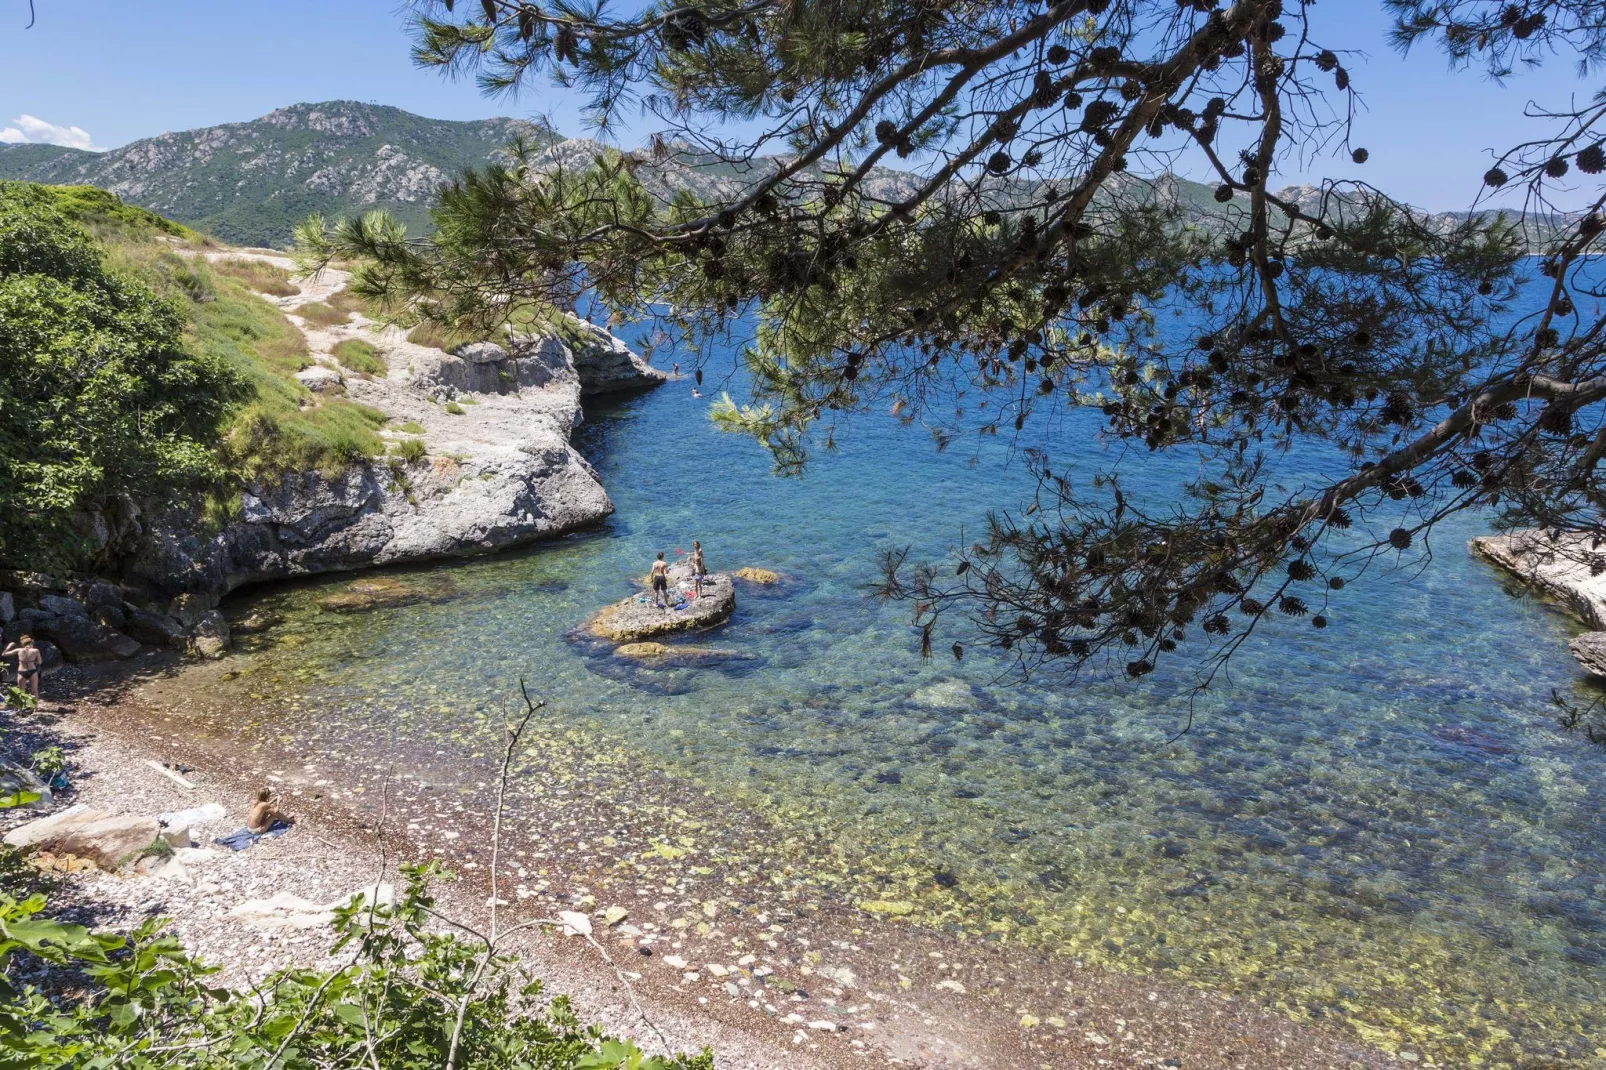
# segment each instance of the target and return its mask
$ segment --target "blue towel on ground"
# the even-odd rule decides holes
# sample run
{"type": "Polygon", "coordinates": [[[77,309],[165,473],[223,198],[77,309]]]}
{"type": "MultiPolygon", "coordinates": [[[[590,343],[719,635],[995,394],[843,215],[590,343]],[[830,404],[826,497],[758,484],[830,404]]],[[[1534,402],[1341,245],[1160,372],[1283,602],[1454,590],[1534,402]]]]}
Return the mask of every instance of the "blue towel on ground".
{"type": "Polygon", "coordinates": [[[262,833],[253,833],[247,828],[243,827],[228,835],[215,838],[213,842],[230,848],[235,851],[243,851],[262,838],[277,837],[289,831],[292,826],[288,823],[279,821],[262,833]]]}

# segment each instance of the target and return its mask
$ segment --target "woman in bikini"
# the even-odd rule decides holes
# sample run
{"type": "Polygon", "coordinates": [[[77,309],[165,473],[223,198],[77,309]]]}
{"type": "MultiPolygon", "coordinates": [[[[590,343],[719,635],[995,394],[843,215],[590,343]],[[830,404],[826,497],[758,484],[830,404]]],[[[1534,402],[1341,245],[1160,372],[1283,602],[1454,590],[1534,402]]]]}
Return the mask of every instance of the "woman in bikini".
{"type": "Polygon", "coordinates": [[[24,635],[19,637],[18,643],[8,645],[0,656],[17,658],[17,687],[30,694],[37,701],[39,697],[39,681],[43,658],[31,635],[24,635]]]}
{"type": "Polygon", "coordinates": [[[668,585],[667,581],[668,567],[663,552],[658,552],[651,570],[651,582],[655,603],[658,608],[668,610],[668,585]]]}
{"type": "Polygon", "coordinates": [[[692,572],[695,593],[700,596],[707,573],[700,541],[693,540],[693,550],[690,556],[690,565],[692,572]]]}

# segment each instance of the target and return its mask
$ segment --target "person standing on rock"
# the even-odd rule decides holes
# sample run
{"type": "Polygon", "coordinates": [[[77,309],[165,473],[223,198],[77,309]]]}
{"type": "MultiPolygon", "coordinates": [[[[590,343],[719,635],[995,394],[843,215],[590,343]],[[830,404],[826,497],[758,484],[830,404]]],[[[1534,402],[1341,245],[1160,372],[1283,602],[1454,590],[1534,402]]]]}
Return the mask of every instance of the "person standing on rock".
{"type": "Polygon", "coordinates": [[[668,566],[663,552],[658,552],[651,570],[651,581],[655,604],[660,608],[668,610],[668,566]]]}
{"type": "Polygon", "coordinates": [[[0,657],[17,657],[17,687],[28,693],[37,701],[40,697],[39,682],[43,658],[31,635],[23,634],[16,643],[8,645],[4,651],[0,651],[0,657]]]}
{"type": "Polygon", "coordinates": [[[699,541],[693,540],[693,550],[690,556],[690,565],[692,573],[695,594],[700,597],[707,570],[705,565],[703,551],[699,541]]]}

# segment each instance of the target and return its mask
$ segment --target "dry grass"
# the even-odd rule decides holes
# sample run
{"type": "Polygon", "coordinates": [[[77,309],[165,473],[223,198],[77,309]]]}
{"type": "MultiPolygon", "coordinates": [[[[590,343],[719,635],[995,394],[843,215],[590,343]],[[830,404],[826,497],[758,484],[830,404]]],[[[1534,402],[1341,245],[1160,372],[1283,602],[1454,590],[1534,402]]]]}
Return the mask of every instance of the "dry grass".
{"type": "Polygon", "coordinates": [[[301,292],[299,287],[291,281],[291,273],[284,268],[258,260],[219,258],[210,263],[215,272],[238,280],[256,292],[279,297],[293,296],[301,292]]]}
{"type": "Polygon", "coordinates": [[[377,348],[368,342],[358,339],[348,339],[334,346],[331,353],[343,366],[357,373],[373,376],[381,376],[386,374],[388,369],[377,348]]]}
{"type": "Polygon", "coordinates": [[[349,309],[342,311],[328,303],[314,302],[291,309],[292,314],[299,316],[312,326],[327,328],[348,324],[352,313],[349,309]]]}
{"type": "Polygon", "coordinates": [[[418,345],[449,351],[459,345],[483,340],[483,336],[459,333],[434,322],[423,322],[411,329],[407,336],[408,341],[418,345]]]}

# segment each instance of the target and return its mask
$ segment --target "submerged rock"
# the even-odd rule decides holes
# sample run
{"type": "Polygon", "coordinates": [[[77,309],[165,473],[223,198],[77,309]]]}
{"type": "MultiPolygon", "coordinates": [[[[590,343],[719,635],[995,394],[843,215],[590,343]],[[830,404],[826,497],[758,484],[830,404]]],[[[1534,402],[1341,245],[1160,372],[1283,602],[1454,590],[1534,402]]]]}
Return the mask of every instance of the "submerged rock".
{"type": "Polygon", "coordinates": [[[772,585],[780,582],[781,578],[780,574],[770,570],[745,566],[734,571],[733,576],[744,581],[760,585],[772,585]]]}
{"type": "Polygon", "coordinates": [[[623,657],[641,660],[676,659],[690,661],[756,660],[756,656],[750,653],[696,645],[672,645],[651,641],[626,643],[616,648],[614,653],[623,657]]]}
{"type": "Polygon", "coordinates": [[[349,584],[345,590],[319,599],[317,604],[325,610],[342,613],[365,612],[380,608],[398,607],[424,601],[428,598],[424,593],[392,577],[368,577],[349,584]]]}
{"type": "Polygon", "coordinates": [[[230,646],[231,636],[229,625],[221,612],[213,610],[205,614],[190,633],[189,652],[196,656],[211,659],[221,658],[230,646]]]}
{"type": "Polygon", "coordinates": [[[684,564],[671,567],[670,610],[658,608],[650,590],[632,596],[601,610],[586,623],[585,630],[591,635],[614,642],[631,644],[679,632],[702,630],[719,625],[730,617],[735,607],[734,586],[730,574],[709,574],[704,581],[700,595],[693,598],[689,570],[684,564]]]}
{"type": "Polygon", "coordinates": [[[911,700],[919,705],[939,709],[970,709],[976,705],[976,697],[973,688],[969,683],[959,679],[949,678],[925,686],[912,693],[911,700]]]}

